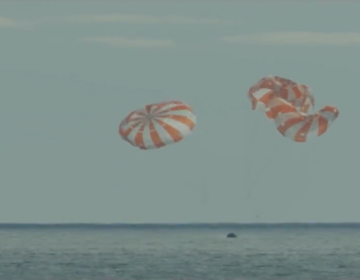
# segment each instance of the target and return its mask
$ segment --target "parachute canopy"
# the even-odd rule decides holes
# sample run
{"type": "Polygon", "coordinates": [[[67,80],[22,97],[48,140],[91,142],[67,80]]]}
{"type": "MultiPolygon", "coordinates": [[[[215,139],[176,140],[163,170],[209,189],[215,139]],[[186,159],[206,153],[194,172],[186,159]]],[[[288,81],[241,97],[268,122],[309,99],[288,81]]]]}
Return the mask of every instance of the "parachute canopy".
{"type": "Polygon", "coordinates": [[[268,76],[261,79],[254,85],[250,89],[248,93],[248,97],[252,103],[252,110],[261,110],[266,112],[266,116],[270,119],[273,119],[272,113],[269,109],[268,104],[271,99],[276,97],[281,98],[289,102],[295,106],[300,112],[305,113],[312,111],[315,101],[311,90],[308,86],[300,84],[288,79],[277,76],[268,75],[268,76]]]}
{"type": "Polygon", "coordinates": [[[179,142],[187,136],[191,134],[196,124],[196,115],[191,107],[180,101],[171,101],[167,102],[164,102],[146,105],[144,108],[133,111],[121,122],[118,130],[120,137],[132,145],[144,150],[149,149],[160,148],[172,143],[179,142]]]}
{"type": "Polygon", "coordinates": [[[338,117],[339,113],[338,109],[332,106],[327,106],[316,112],[314,112],[315,99],[311,90],[307,85],[300,84],[288,79],[277,76],[270,75],[261,79],[249,89],[248,96],[252,104],[252,109],[265,111],[267,117],[274,122],[278,130],[283,136],[291,138],[294,142],[306,142],[311,135],[316,136],[320,136],[326,132],[333,121],[338,117]]]}
{"type": "Polygon", "coordinates": [[[331,124],[338,116],[339,112],[337,108],[330,106],[326,106],[317,112],[309,115],[299,112],[295,107],[295,106],[283,99],[275,98],[269,102],[269,107],[274,118],[274,122],[278,130],[283,136],[291,138],[294,142],[306,142],[309,136],[320,136],[326,132],[331,124]]]}

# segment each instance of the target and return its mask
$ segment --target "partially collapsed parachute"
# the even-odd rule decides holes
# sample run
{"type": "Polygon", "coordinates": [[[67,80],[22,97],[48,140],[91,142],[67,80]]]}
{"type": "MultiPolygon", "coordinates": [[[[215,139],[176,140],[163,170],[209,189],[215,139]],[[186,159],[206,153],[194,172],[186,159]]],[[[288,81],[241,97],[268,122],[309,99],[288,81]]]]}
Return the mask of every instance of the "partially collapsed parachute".
{"type": "Polygon", "coordinates": [[[308,86],[300,84],[284,78],[270,75],[261,79],[254,85],[250,89],[248,93],[248,97],[252,103],[252,110],[264,110],[267,117],[274,122],[278,130],[283,136],[291,138],[294,142],[306,142],[310,136],[320,136],[326,132],[333,121],[338,117],[339,113],[338,109],[331,106],[327,106],[316,112],[313,110],[315,102],[312,92],[308,86]]]}
{"type": "Polygon", "coordinates": [[[254,85],[250,89],[248,93],[248,97],[252,103],[252,110],[261,110],[266,112],[266,116],[270,119],[274,119],[268,105],[270,100],[276,97],[281,98],[287,101],[295,106],[300,112],[305,113],[311,112],[314,106],[314,98],[312,92],[308,86],[297,83],[291,80],[276,76],[270,75],[261,79],[254,85]]]}
{"type": "Polygon", "coordinates": [[[306,142],[309,136],[320,136],[326,132],[333,121],[338,117],[339,113],[337,108],[330,106],[326,106],[317,112],[316,113],[307,115],[298,111],[295,106],[283,99],[275,98],[269,102],[269,107],[274,118],[274,122],[278,130],[283,136],[291,138],[294,142],[306,142]]]}
{"type": "Polygon", "coordinates": [[[169,102],[164,102],[147,105],[144,108],[136,110],[130,113],[121,123],[118,131],[122,139],[128,142],[132,145],[144,150],[149,149],[160,148],[166,145],[180,141],[192,132],[196,124],[196,117],[192,108],[180,101],[171,101],[169,102]]]}

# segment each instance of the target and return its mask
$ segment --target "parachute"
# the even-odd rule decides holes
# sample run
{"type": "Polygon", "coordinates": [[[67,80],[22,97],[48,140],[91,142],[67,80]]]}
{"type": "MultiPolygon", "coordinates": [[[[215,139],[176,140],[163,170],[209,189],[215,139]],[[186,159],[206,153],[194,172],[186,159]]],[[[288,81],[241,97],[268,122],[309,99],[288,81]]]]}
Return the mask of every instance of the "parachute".
{"type": "MultiPolygon", "coordinates": [[[[257,82],[250,88],[247,94],[252,106],[252,110],[261,110],[274,125],[279,133],[295,142],[307,142],[310,136],[320,136],[327,132],[329,128],[339,115],[339,110],[332,106],[326,106],[315,112],[315,100],[312,90],[306,85],[281,77],[273,75],[268,75],[257,82]]],[[[180,101],[169,101],[150,104],[129,113],[120,123],[118,133],[122,139],[137,148],[144,150],[161,148],[173,143],[179,142],[192,133],[197,123],[197,119],[192,107],[180,101]]],[[[293,146],[293,142],[284,143],[278,140],[274,148],[265,133],[260,137],[256,135],[258,127],[254,125],[249,126],[250,133],[245,132],[239,123],[240,117],[234,116],[233,131],[239,132],[244,139],[249,138],[249,144],[240,145],[243,149],[240,157],[244,159],[244,166],[240,174],[241,178],[246,178],[244,186],[248,191],[249,198],[254,192],[254,187],[262,177],[263,172],[270,170],[269,166],[278,166],[270,163],[274,160],[282,157],[287,161],[288,155],[287,151],[283,153],[278,149],[284,149],[286,145],[293,146]],[[259,160],[253,164],[258,154],[259,160]],[[251,170],[255,165],[257,170],[251,170]],[[257,149],[249,147],[250,144],[257,149]],[[259,145],[254,141],[259,141],[259,145]]],[[[209,121],[209,128],[223,130],[214,137],[220,145],[224,142],[222,138],[233,139],[228,135],[229,128],[227,118],[214,118],[209,121]],[[217,123],[212,120],[216,119],[217,123]]],[[[231,145],[239,151],[238,140],[231,145]]],[[[247,124],[250,118],[242,118],[247,124]]],[[[301,172],[304,178],[305,168],[301,172]]],[[[306,152],[311,150],[305,147],[306,152]]]]}
{"type": "Polygon", "coordinates": [[[314,113],[315,98],[311,90],[307,85],[300,84],[288,79],[277,76],[269,75],[261,79],[254,85],[250,89],[248,93],[248,97],[251,101],[253,110],[258,110],[265,111],[267,118],[273,121],[276,126],[278,131],[285,137],[289,137],[296,142],[306,142],[310,136],[320,136],[326,132],[334,120],[338,117],[339,113],[338,108],[331,106],[327,106],[314,113]]]}
{"type": "Polygon", "coordinates": [[[196,124],[196,116],[192,108],[180,101],[171,101],[167,102],[156,103],[147,105],[144,108],[133,111],[120,123],[118,132],[120,137],[134,146],[144,150],[151,149],[160,148],[173,143],[179,142],[187,136],[191,134],[196,124]]]}
{"type": "Polygon", "coordinates": [[[309,136],[320,136],[326,132],[331,124],[338,116],[339,112],[337,108],[330,106],[326,106],[314,114],[307,115],[298,111],[291,103],[279,98],[274,98],[269,102],[269,106],[272,113],[277,130],[285,137],[289,137],[296,142],[306,142],[309,136]]]}
{"type": "Polygon", "coordinates": [[[276,76],[269,75],[261,79],[254,85],[250,89],[248,93],[248,97],[252,103],[252,110],[258,110],[265,111],[266,115],[269,119],[273,119],[272,113],[268,106],[270,100],[276,97],[281,98],[289,102],[295,106],[300,112],[305,113],[311,112],[314,106],[315,101],[311,90],[308,86],[297,83],[291,80],[276,76]]]}

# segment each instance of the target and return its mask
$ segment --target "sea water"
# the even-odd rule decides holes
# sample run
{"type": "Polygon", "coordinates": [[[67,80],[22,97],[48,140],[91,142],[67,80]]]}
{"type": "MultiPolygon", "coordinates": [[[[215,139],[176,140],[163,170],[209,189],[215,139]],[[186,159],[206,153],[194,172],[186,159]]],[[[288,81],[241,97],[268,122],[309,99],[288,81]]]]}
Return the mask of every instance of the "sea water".
{"type": "Polygon", "coordinates": [[[149,280],[182,279],[218,279],[303,279],[360,279],[360,225],[148,225],[0,225],[0,280],[30,280],[125,279],[145,279],[149,280]],[[228,232],[234,232],[238,238],[233,239],[225,238],[228,232]]]}

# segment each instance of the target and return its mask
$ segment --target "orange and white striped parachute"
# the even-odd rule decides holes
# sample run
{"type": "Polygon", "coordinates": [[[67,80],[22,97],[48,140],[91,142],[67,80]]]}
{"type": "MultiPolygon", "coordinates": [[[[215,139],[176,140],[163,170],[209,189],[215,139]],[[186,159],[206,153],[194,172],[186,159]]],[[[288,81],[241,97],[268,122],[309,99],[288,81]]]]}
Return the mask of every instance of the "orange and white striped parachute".
{"type": "Polygon", "coordinates": [[[299,112],[294,105],[281,98],[273,98],[269,103],[269,108],[272,113],[277,130],[285,137],[289,137],[296,142],[306,142],[310,136],[320,136],[326,132],[333,121],[338,117],[339,113],[337,108],[330,106],[326,106],[317,112],[309,115],[299,112]]]}
{"type": "Polygon", "coordinates": [[[118,131],[122,139],[128,142],[132,145],[144,150],[149,149],[160,148],[166,145],[181,141],[182,139],[191,134],[196,124],[196,115],[191,107],[179,101],[170,101],[168,102],[164,102],[146,105],[144,108],[133,111],[121,122],[118,131]]]}
{"type": "Polygon", "coordinates": [[[276,97],[284,99],[294,105],[300,112],[305,113],[311,112],[314,106],[315,101],[311,90],[305,85],[300,84],[288,79],[282,78],[282,77],[270,75],[261,79],[254,85],[250,89],[248,93],[248,97],[252,103],[252,110],[261,110],[266,112],[266,116],[270,119],[274,119],[268,105],[271,99],[276,97]]]}

